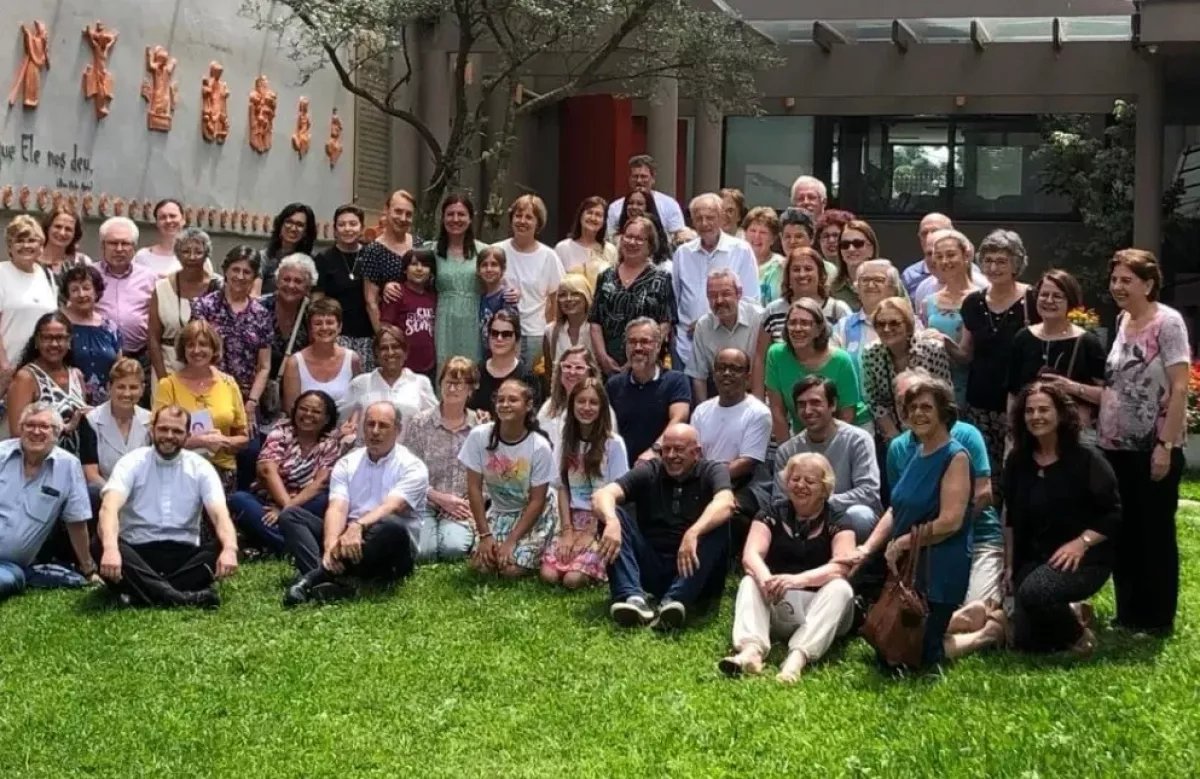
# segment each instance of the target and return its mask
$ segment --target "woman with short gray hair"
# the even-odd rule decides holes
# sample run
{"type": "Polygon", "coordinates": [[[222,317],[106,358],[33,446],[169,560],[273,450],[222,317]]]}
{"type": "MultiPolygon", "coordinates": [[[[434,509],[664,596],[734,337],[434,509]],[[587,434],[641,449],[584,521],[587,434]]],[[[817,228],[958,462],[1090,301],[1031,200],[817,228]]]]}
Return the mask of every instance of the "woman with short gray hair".
{"type": "Polygon", "coordinates": [[[196,299],[220,288],[220,278],[211,272],[211,237],[203,230],[193,226],[178,231],[173,244],[173,256],[178,267],[159,280],[154,289],[149,307],[147,348],[152,374],[150,384],[152,394],[156,391],[159,380],[179,370],[183,363],[177,359],[175,346],[178,336],[191,318],[191,306],[196,299]]]}
{"type": "Polygon", "coordinates": [[[985,237],[977,250],[977,261],[988,281],[988,288],[970,293],[964,298],[961,309],[964,330],[960,344],[968,365],[966,396],[968,420],[983,433],[991,462],[994,494],[999,495],[1008,427],[1008,367],[1013,357],[1013,345],[1017,332],[1042,320],[1037,308],[1036,292],[1031,286],[1016,280],[1027,264],[1027,255],[1023,242],[1017,232],[996,229],[985,237]]]}

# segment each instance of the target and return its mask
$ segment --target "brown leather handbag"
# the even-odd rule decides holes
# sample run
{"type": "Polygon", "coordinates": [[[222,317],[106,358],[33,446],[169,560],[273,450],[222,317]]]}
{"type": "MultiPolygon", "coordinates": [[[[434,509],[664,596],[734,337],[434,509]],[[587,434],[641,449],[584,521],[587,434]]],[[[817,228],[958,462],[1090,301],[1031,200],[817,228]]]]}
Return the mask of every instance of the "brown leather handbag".
{"type": "MultiPolygon", "coordinates": [[[[926,598],[915,588],[915,579],[918,563],[924,549],[923,539],[928,535],[929,522],[925,522],[910,530],[914,540],[913,548],[903,557],[898,574],[890,572],[879,598],[867,613],[861,632],[866,641],[875,648],[882,661],[889,666],[903,666],[918,669],[922,664],[924,637],[928,613],[926,598]]],[[[928,560],[926,560],[926,573],[928,576],[928,560]]]]}

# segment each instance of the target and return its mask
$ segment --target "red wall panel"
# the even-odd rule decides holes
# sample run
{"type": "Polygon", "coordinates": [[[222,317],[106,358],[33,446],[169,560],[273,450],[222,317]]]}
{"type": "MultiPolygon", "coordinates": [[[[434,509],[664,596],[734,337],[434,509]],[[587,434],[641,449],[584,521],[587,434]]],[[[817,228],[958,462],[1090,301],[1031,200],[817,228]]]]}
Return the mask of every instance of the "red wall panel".
{"type": "Polygon", "coordinates": [[[565,235],[569,230],[579,202],[590,195],[599,195],[610,200],[623,194],[628,181],[627,160],[634,152],[634,125],[631,100],[606,95],[584,95],[567,99],[560,104],[560,118],[559,201],[557,211],[557,231],[542,238],[545,242],[553,244],[551,237],[565,235]]]}

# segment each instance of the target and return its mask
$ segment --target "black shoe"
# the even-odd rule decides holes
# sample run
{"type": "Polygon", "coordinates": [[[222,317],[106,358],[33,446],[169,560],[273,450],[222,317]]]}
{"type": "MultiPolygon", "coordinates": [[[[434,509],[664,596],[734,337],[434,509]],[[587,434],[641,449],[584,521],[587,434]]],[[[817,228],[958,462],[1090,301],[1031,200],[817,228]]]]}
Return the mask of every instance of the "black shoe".
{"type": "Polygon", "coordinates": [[[668,631],[677,631],[683,629],[686,619],[686,607],[681,603],[675,600],[665,600],[659,607],[657,619],[654,625],[656,629],[668,631]]]}
{"type": "Polygon", "coordinates": [[[610,607],[610,615],[614,622],[623,627],[636,627],[648,625],[654,618],[655,612],[648,604],[646,598],[640,595],[627,597],[624,601],[614,602],[610,607]]]}
{"type": "Polygon", "coordinates": [[[298,580],[287,588],[283,600],[283,606],[286,608],[292,608],[299,605],[308,602],[310,588],[305,577],[300,577],[298,580]]]}
{"type": "Polygon", "coordinates": [[[221,600],[219,595],[215,588],[210,587],[203,590],[182,593],[182,601],[181,605],[189,607],[207,609],[214,609],[220,606],[221,600]]]}
{"type": "Polygon", "coordinates": [[[310,588],[307,596],[313,601],[319,603],[328,603],[347,599],[353,596],[355,592],[353,588],[334,581],[328,581],[316,585],[310,588]]]}

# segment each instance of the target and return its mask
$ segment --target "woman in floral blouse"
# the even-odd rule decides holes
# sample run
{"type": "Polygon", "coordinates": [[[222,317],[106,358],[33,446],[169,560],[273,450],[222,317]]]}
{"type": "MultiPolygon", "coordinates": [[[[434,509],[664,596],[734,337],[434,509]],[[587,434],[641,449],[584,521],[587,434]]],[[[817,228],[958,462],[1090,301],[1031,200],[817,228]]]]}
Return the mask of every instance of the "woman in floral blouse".
{"type": "Polygon", "coordinates": [[[419,540],[418,561],[433,561],[463,558],[470,552],[475,540],[471,510],[467,498],[467,471],[458,464],[457,455],[472,428],[481,422],[475,411],[466,408],[466,402],[479,382],[479,371],[475,363],[465,357],[449,358],[442,368],[439,379],[442,400],[439,406],[419,413],[402,426],[403,443],[428,466],[429,484],[426,511],[419,540]]]}
{"type": "Polygon", "coordinates": [[[288,419],[275,426],[267,437],[258,458],[257,478],[250,491],[237,491],[228,500],[230,512],[235,523],[243,532],[260,543],[269,553],[282,554],[284,547],[284,537],[277,524],[279,513],[290,506],[300,506],[318,516],[323,516],[328,500],[328,485],[333,466],[346,449],[337,432],[337,409],[332,397],[319,390],[311,390],[300,395],[292,408],[288,419]]]}
{"type": "Polygon", "coordinates": [[[200,297],[192,306],[192,319],[208,321],[222,338],[223,354],[220,369],[234,378],[244,400],[247,419],[255,420],[255,412],[268,380],[273,332],[273,314],[258,300],[250,295],[260,272],[262,259],[258,250],[242,244],[231,250],[225,258],[222,268],[225,283],[221,289],[200,297]]]}

